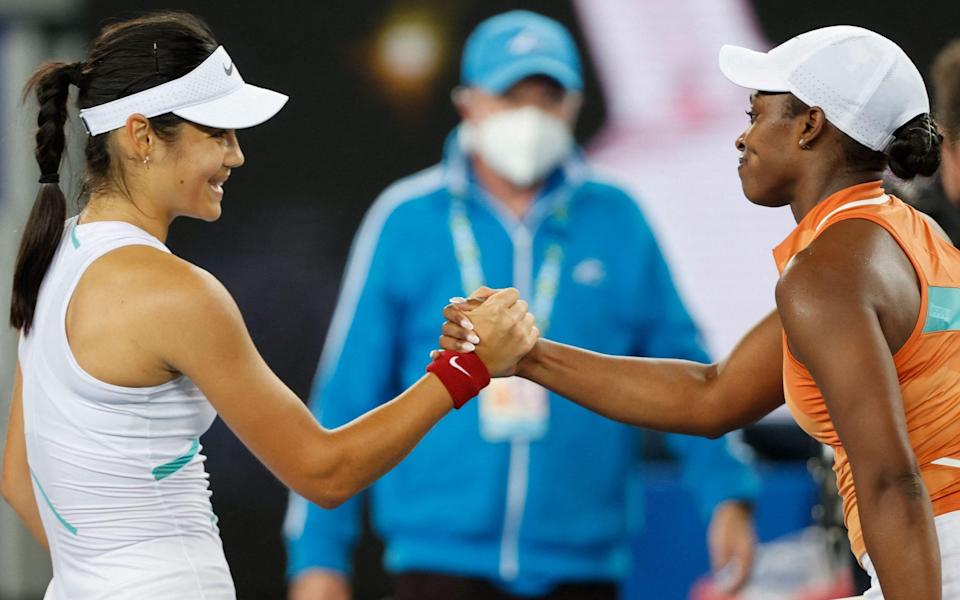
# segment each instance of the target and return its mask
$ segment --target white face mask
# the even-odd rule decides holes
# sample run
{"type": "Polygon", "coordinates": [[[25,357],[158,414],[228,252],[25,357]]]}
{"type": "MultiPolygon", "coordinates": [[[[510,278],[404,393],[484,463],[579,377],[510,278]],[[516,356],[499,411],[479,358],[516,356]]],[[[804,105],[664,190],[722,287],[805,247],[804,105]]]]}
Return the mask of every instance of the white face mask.
{"type": "Polygon", "coordinates": [[[530,106],[497,112],[476,123],[464,122],[460,129],[461,144],[466,151],[476,153],[495,171],[517,186],[528,187],[539,181],[569,155],[574,143],[569,126],[562,120],[536,107],[530,106]]]}

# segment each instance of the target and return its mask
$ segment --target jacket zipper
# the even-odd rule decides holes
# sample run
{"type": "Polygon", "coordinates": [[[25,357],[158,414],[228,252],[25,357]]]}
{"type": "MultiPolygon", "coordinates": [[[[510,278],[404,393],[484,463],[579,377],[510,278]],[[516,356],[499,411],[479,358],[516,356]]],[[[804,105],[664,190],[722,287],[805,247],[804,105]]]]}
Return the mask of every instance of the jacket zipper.
{"type": "MultiPolygon", "coordinates": [[[[525,510],[529,479],[529,442],[525,440],[512,440],[510,448],[504,523],[502,532],[499,562],[499,573],[501,578],[508,581],[516,579],[519,572],[519,534],[525,510]]],[[[529,230],[522,224],[517,224],[511,230],[511,237],[514,248],[514,285],[520,292],[522,297],[529,298],[533,290],[533,259],[532,236],[529,230]]]]}

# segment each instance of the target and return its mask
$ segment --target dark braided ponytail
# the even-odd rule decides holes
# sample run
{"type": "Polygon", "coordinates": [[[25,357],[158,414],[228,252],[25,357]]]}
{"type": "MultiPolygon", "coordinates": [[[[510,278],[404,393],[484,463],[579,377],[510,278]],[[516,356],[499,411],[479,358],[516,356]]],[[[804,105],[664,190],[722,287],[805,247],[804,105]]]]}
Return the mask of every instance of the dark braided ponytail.
{"type": "Polygon", "coordinates": [[[21,239],[14,276],[10,320],[12,326],[26,333],[30,330],[40,285],[57,249],[62,234],[66,212],[66,198],[59,185],[59,169],[65,145],[64,127],[68,116],[67,105],[69,86],[75,78],[80,65],[52,61],[40,67],[27,83],[24,96],[34,91],[39,105],[36,139],[35,156],[41,172],[41,184],[21,239]]]}
{"type": "Polygon", "coordinates": [[[915,117],[898,129],[894,135],[894,139],[887,148],[886,152],[890,169],[898,177],[905,180],[911,179],[917,175],[930,176],[936,172],[940,163],[940,149],[943,138],[936,123],[929,114],[925,113],[915,117]]]}

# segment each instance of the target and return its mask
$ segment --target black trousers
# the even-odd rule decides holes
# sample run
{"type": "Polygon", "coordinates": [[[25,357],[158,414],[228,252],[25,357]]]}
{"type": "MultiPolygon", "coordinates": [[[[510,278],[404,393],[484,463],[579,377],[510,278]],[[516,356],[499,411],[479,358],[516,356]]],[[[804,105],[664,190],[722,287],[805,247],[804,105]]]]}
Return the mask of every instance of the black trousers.
{"type": "Polygon", "coordinates": [[[394,591],[393,600],[617,600],[618,594],[617,585],[608,581],[563,583],[545,595],[536,597],[516,596],[505,592],[487,580],[433,573],[411,572],[394,576],[394,591]]]}

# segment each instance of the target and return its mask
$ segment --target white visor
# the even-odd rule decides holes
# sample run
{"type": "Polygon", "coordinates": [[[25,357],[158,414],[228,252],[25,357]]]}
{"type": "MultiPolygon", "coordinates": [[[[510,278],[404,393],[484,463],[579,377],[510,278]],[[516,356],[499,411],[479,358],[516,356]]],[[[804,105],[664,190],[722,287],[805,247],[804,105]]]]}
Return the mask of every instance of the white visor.
{"type": "Polygon", "coordinates": [[[276,114],[288,100],[288,96],[268,89],[246,84],[224,48],[220,46],[198,66],[184,76],[152,88],[104,104],[80,110],[80,117],[90,135],[98,135],[124,126],[130,115],[141,114],[148,118],[171,113],[198,124],[219,129],[240,129],[254,126],[264,122],[276,114]]]}

